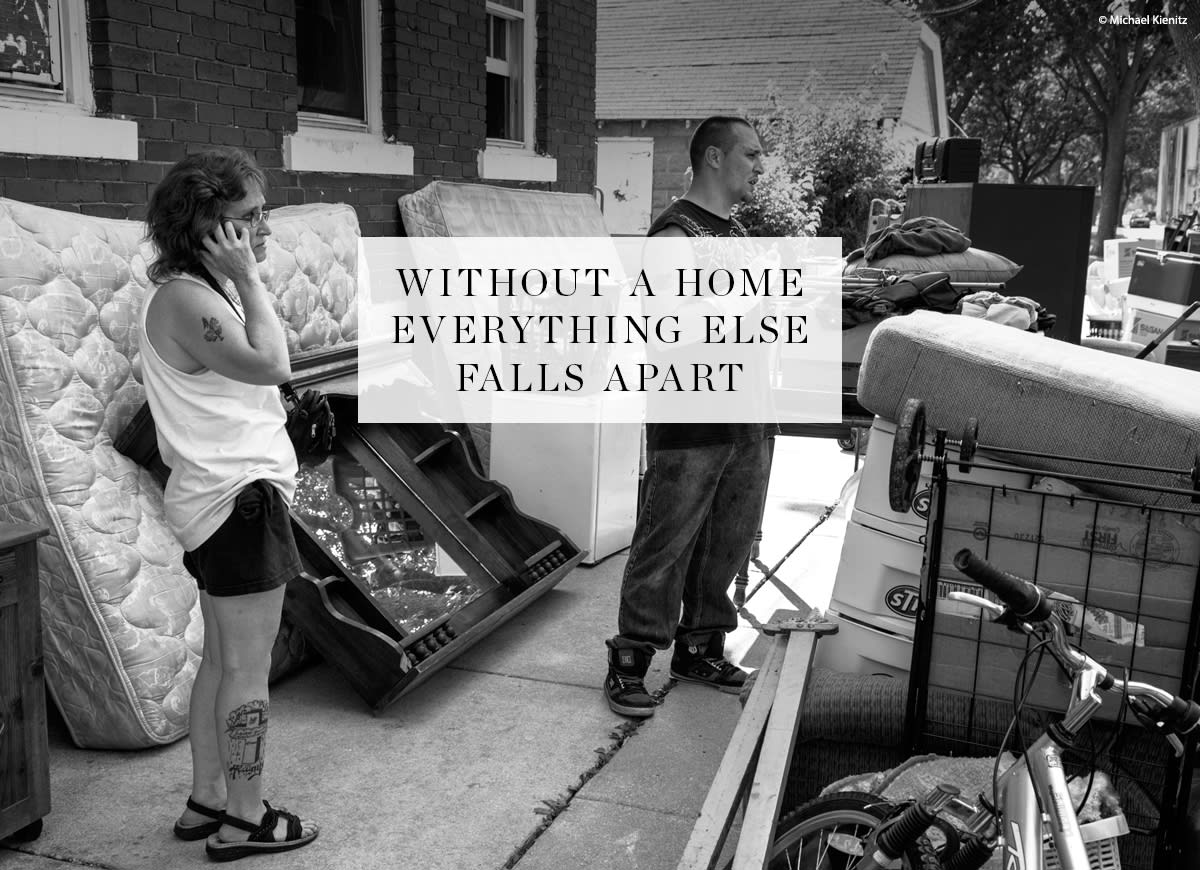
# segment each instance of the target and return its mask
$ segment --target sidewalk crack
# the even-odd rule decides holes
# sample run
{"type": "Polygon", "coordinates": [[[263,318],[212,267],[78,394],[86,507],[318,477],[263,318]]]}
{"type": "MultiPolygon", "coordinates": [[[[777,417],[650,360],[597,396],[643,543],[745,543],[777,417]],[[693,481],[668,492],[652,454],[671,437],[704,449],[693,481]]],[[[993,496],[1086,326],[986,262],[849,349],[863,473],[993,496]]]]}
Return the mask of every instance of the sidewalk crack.
{"type": "Polygon", "coordinates": [[[114,865],[96,862],[64,856],[60,856],[36,851],[25,848],[21,848],[5,843],[0,849],[0,854],[7,850],[15,853],[57,862],[77,867],[95,868],[95,870],[120,870],[114,865]]]}
{"type": "MultiPolygon", "coordinates": [[[[512,870],[560,815],[568,809],[576,794],[613,759],[626,742],[644,725],[650,721],[652,717],[638,719],[628,719],[617,725],[610,733],[612,743],[595,749],[596,758],[592,766],[583,773],[574,785],[569,786],[562,796],[541,800],[542,805],[533,811],[543,816],[542,820],[523,842],[513,852],[500,870],[512,870]]],[[[660,704],[677,682],[670,679],[661,688],[650,694],[660,704]]]]}

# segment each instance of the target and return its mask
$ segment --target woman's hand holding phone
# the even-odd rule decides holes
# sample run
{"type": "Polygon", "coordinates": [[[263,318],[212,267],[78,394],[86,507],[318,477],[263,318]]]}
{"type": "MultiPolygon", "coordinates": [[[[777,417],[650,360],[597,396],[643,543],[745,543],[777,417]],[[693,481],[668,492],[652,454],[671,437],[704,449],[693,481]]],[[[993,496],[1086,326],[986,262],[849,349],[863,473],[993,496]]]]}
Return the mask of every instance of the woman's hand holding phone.
{"type": "Polygon", "coordinates": [[[199,256],[204,265],[211,271],[220,273],[230,278],[239,289],[245,284],[253,281],[257,278],[258,266],[251,244],[251,231],[247,228],[238,228],[233,221],[223,220],[214,231],[202,239],[204,249],[199,256]]]}

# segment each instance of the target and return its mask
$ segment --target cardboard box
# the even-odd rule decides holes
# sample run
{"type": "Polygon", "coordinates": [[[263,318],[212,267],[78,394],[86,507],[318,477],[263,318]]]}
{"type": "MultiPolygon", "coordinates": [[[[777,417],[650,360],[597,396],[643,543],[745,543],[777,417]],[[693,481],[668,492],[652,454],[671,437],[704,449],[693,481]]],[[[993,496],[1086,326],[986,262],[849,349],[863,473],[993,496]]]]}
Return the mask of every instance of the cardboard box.
{"type": "MultiPolygon", "coordinates": [[[[1077,627],[1071,640],[1119,675],[1121,668],[1132,667],[1133,676],[1175,691],[1184,679],[1183,666],[1200,563],[1200,514],[1184,510],[1151,508],[1097,499],[950,481],[938,572],[929,684],[1001,700],[1011,697],[1016,670],[1026,650],[1026,637],[979,618],[977,609],[948,599],[951,590],[985,593],[952,566],[955,553],[966,546],[995,565],[1075,600],[1057,603],[1059,614],[1077,627]]],[[[1052,665],[1044,665],[1029,700],[1032,704],[1060,710],[1066,705],[1065,686],[1052,665]]],[[[1101,718],[1114,716],[1119,705],[1107,705],[1101,718]]]]}
{"type": "MultiPolygon", "coordinates": [[[[1013,634],[994,643],[990,638],[978,641],[962,636],[978,630],[978,621],[956,616],[946,616],[943,621],[961,624],[956,632],[935,636],[929,674],[929,688],[944,688],[1002,701],[1011,701],[1021,664],[1026,654],[1025,637],[1013,634]]],[[[1127,674],[1130,679],[1152,683],[1170,691],[1180,692],[1184,656],[1182,651],[1148,647],[1123,647],[1110,644],[1085,644],[1086,653],[1117,675],[1127,674]]],[[[1065,711],[1070,699],[1070,683],[1047,655],[1038,672],[1026,701],[1030,705],[1057,712],[1065,711]]],[[[1106,702],[1097,715],[1100,720],[1114,721],[1122,708],[1115,696],[1106,696],[1106,702]]],[[[1032,659],[1027,675],[1032,675],[1032,659]]]]}
{"type": "Polygon", "coordinates": [[[1106,281],[1129,278],[1133,270],[1134,256],[1136,249],[1157,250],[1160,246],[1156,240],[1147,240],[1119,238],[1106,240],[1103,244],[1103,262],[1104,266],[1102,274],[1106,281]]]}
{"type": "MultiPolygon", "coordinates": [[[[1175,310],[1174,314],[1134,307],[1132,302],[1128,315],[1127,340],[1143,345],[1148,344],[1164,332],[1184,310],[1184,305],[1169,306],[1175,310]]],[[[1144,358],[1159,363],[1165,363],[1168,343],[1174,341],[1189,341],[1200,337],[1200,312],[1196,312],[1192,318],[1182,322],[1166,340],[1144,358]]],[[[1159,303],[1159,308],[1165,307],[1163,303],[1159,303]]]]}

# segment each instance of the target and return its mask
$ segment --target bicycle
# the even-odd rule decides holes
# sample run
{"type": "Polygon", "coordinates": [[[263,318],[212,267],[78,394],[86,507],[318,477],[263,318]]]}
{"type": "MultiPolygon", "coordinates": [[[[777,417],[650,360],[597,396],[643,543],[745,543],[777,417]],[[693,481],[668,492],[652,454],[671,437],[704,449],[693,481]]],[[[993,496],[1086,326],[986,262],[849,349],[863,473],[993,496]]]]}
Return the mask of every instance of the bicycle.
{"type": "Polygon", "coordinates": [[[892,803],[877,796],[858,793],[836,793],[817,798],[780,820],[767,866],[773,870],[893,870],[979,870],[1002,847],[1004,870],[1041,870],[1045,867],[1043,833],[1048,829],[1060,870],[1088,870],[1092,868],[1068,787],[1060,752],[1073,746],[1078,733],[1104,704],[1097,690],[1123,695],[1140,721],[1169,740],[1178,755],[1184,749],[1179,737],[1190,734],[1200,722],[1200,705],[1149,684],[1117,679],[1098,663],[1068,643],[1065,626],[1045,592],[1027,580],[994,567],[965,548],[954,555],[955,568],[994,594],[1002,604],[967,592],[950,592],[950,598],[977,606],[1003,624],[1038,639],[1071,677],[1070,699],[1062,718],[1050,724],[994,783],[992,800],[981,794],[976,805],[962,799],[952,786],[939,786],[919,800],[892,803]],[[927,833],[934,824],[944,833],[941,847],[934,847],[927,833]],[[957,816],[962,829],[951,828],[944,816],[957,816]]]}

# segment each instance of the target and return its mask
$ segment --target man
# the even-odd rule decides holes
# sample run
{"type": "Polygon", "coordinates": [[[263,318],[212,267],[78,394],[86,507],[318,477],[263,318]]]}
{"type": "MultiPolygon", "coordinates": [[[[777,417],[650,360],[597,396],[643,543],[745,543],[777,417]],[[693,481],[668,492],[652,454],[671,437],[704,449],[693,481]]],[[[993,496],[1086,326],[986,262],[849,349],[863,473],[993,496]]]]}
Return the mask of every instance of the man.
{"type": "MultiPolygon", "coordinates": [[[[647,457],[642,501],[622,583],[617,635],[607,641],[609,667],[603,690],[612,710],[628,717],[651,717],[657,702],[645,689],[644,678],[655,650],[675,645],[669,674],[676,680],[694,682],[736,694],[747,676],[724,657],[724,635],[737,627],[737,612],[728,595],[728,587],[747,559],[762,516],[776,426],[760,423],[710,423],[664,424],[647,423],[647,457]]],[[[647,234],[652,237],[745,237],[745,230],[732,214],[734,205],[750,197],[762,171],[762,147],[754,129],[743,119],[716,115],[699,124],[688,147],[693,177],[687,192],[658,215],[647,234]]]]}

